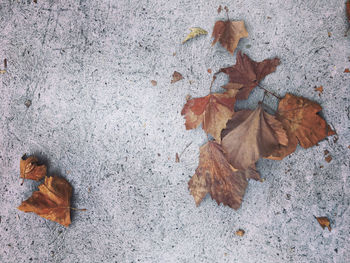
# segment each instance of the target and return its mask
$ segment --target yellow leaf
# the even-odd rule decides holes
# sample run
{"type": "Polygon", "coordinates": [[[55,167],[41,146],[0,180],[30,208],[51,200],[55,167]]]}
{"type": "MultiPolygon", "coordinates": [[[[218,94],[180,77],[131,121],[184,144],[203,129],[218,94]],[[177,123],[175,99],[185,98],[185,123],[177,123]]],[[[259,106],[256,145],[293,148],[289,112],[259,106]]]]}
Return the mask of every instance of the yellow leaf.
{"type": "Polygon", "coordinates": [[[193,28],[190,28],[191,31],[187,36],[182,43],[183,44],[187,41],[200,35],[207,35],[208,33],[207,31],[201,28],[197,27],[193,28]]]}

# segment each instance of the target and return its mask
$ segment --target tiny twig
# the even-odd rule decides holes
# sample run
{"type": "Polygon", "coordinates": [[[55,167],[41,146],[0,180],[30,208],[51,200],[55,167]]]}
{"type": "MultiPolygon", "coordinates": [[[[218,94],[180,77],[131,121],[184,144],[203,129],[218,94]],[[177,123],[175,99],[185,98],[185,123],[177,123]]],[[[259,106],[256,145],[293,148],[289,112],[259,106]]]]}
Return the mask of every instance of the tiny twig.
{"type": "Polygon", "coordinates": [[[185,151],[192,143],[194,141],[192,141],[188,144],[187,144],[183,151],[180,153],[179,157],[183,156],[182,155],[185,151]]]}
{"type": "Polygon", "coordinates": [[[281,100],[282,98],[270,91],[266,89],[258,84],[257,87],[261,88],[262,89],[266,92],[272,95],[278,99],[281,100]]]}
{"type": "Polygon", "coordinates": [[[229,19],[228,10],[229,12],[229,10],[227,6],[224,7],[224,8],[226,12],[227,18],[228,21],[229,19]]]}
{"type": "Polygon", "coordinates": [[[69,208],[72,210],[79,211],[87,211],[87,209],[79,209],[71,207],[66,207],[69,208]]]}

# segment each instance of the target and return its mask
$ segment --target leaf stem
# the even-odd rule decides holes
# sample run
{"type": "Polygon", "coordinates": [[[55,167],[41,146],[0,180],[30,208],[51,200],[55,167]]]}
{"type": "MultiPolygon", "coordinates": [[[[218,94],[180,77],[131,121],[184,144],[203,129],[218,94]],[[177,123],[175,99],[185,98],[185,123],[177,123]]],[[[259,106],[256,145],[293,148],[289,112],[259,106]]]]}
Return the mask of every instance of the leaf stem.
{"type": "Polygon", "coordinates": [[[183,156],[182,155],[185,151],[192,143],[194,141],[192,141],[188,144],[187,144],[183,151],[180,153],[179,157],[183,156]]]}
{"type": "Polygon", "coordinates": [[[258,84],[257,86],[262,89],[266,92],[272,95],[278,99],[280,100],[283,99],[274,93],[266,89],[258,84]]]}
{"type": "Polygon", "coordinates": [[[210,85],[210,90],[209,91],[211,95],[212,92],[212,86],[215,80],[216,80],[216,76],[214,75],[210,85]]]}
{"type": "Polygon", "coordinates": [[[87,209],[79,209],[71,207],[69,207],[70,209],[78,211],[87,211],[87,209]]]}

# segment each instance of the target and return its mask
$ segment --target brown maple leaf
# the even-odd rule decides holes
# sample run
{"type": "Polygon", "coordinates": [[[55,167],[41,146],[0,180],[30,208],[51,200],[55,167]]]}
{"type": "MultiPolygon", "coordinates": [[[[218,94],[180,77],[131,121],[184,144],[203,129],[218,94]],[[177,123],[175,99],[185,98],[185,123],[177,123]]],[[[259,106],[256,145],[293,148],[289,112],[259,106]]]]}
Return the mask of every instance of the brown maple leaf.
{"type": "Polygon", "coordinates": [[[286,133],[281,124],[274,116],[269,114],[262,109],[260,104],[254,111],[250,110],[245,110],[239,111],[234,114],[232,119],[227,122],[227,128],[222,131],[222,145],[225,150],[226,156],[230,164],[235,168],[243,170],[247,169],[256,162],[259,158],[268,156],[278,148],[280,144],[283,145],[287,145],[288,141],[286,133]]]}
{"type": "Polygon", "coordinates": [[[229,67],[220,69],[218,73],[223,72],[229,76],[229,85],[224,86],[224,88],[229,89],[238,89],[239,91],[236,97],[239,100],[243,100],[247,99],[250,93],[259,83],[265,76],[275,71],[280,62],[279,58],[270,59],[266,59],[260,62],[256,62],[252,60],[245,54],[243,54],[239,51],[237,54],[236,63],[234,66],[229,67]]]}
{"type": "Polygon", "coordinates": [[[220,134],[222,129],[226,128],[226,122],[231,118],[234,113],[234,105],[236,100],[233,93],[226,93],[222,94],[218,93],[214,93],[208,95],[204,97],[192,99],[187,101],[182,110],[180,115],[185,115],[186,120],[185,125],[187,130],[197,128],[202,122],[202,127],[205,132],[210,134],[214,137],[216,141],[220,142],[221,140],[220,134]]]}
{"type": "Polygon", "coordinates": [[[336,134],[335,133],[318,113],[322,110],[322,107],[317,103],[302,97],[295,96],[287,93],[285,97],[279,102],[277,118],[282,122],[284,128],[287,132],[288,138],[288,143],[287,147],[281,146],[268,158],[271,159],[280,160],[296,150],[298,142],[304,148],[308,148],[315,145],[328,136],[336,134]]]}
{"type": "Polygon", "coordinates": [[[247,181],[243,173],[241,173],[230,165],[227,161],[225,157],[223,148],[215,142],[210,141],[200,148],[200,158],[198,167],[195,174],[192,177],[188,183],[191,195],[194,197],[197,207],[208,192],[214,200],[215,199],[218,204],[222,203],[236,210],[240,207],[247,185],[247,181]]]}
{"type": "Polygon", "coordinates": [[[38,181],[45,177],[46,175],[47,169],[45,165],[44,164],[40,165],[39,164],[38,158],[34,156],[30,156],[28,157],[25,155],[23,155],[20,161],[20,177],[24,179],[29,179],[33,180],[38,181]]]}
{"type": "Polygon", "coordinates": [[[212,36],[214,39],[212,43],[212,46],[216,44],[218,40],[219,41],[221,45],[225,48],[233,55],[236,48],[240,39],[248,37],[248,33],[245,27],[244,22],[245,21],[232,21],[228,20],[226,21],[217,21],[214,26],[212,36]]]}
{"type": "Polygon", "coordinates": [[[39,185],[39,191],[33,192],[32,196],[21,204],[18,209],[24,212],[33,212],[42,217],[58,223],[67,227],[71,223],[70,216],[70,201],[72,193],[72,187],[64,178],[56,176],[49,177],[45,177],[45,180],[43,184],[39,185]]]}

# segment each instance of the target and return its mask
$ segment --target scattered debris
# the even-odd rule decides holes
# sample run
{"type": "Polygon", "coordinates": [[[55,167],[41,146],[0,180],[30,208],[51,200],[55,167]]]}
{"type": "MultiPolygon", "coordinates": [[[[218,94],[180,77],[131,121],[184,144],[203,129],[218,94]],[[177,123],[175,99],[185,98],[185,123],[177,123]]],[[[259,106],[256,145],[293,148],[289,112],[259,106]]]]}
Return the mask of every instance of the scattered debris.
{"type": "Polygon", "coordinates": [[[244,236],[245,232],[244,230],[240,229],[235,232],[236,235],[241,237],[244,236]]]}
{"type": "Polygon", "coordinates": [[[174,72],[172,76],[173,77],[171,81],[171,85],[172,84],[178,81],[183,79],[183,77],[179,72],[175,71],[174,72]]]}
{"type": "Polygon", "coordinates": [[[24,104],[28,109],[32,104],[32,101],[30,100],[26,100],[24,104]]]}
{"type": "Polygon", "coordinates": [[[323,86],[318,86],[320,87],[315,86],[314,89],[314,90],[319,92],[319,97],[323,92],[323,86]]]}
{"type": "Polygon", "coordinates": [[[179,154],[177,152],[176,155],[175,162],[178,163],[180,162],[179,154]]]}

